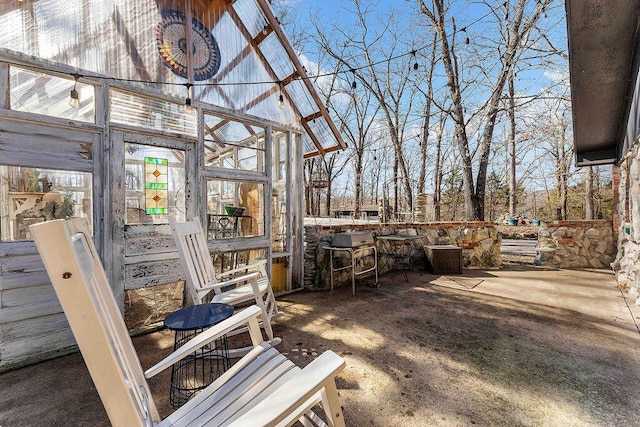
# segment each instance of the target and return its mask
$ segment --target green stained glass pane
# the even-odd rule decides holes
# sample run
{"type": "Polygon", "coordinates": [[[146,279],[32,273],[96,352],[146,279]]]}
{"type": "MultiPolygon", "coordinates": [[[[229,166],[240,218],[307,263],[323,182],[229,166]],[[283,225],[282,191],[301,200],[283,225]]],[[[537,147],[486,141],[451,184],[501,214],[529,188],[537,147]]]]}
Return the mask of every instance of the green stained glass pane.
{"type": "Polygon", "coordinates": [[[146,214],[167,214],[167,208],[148,208],[145,210],[146,214]]]}
{"type": "Polygon", "coordinates": [[[145,188],[147,189],[166,190],[168,189],[168,185],[165,181],[164,183],[160,182],[156,183],[152,182],[146,182],[145,184],[145,188]]]}
{"type": "Polygon", "coordinates": [[[148,214],[167,214],[168,200],[168,159],[152,157],[144,157],[145,177],[145,212],[148,214]]]}
{"type": "Polygon", "coordinates": [[[168,166],[168,159],[160,158],[149,157],[145,157],[145,163],[148,164],[152,164],[168,166]]]}

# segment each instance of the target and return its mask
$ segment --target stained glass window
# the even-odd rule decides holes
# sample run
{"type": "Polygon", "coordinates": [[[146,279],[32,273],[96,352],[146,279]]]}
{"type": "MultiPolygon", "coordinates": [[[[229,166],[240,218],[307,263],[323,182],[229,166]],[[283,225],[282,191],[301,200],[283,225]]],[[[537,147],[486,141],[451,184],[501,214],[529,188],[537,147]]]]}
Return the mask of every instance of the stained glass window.
{"type": "Polygon", "coordinates": [[[147,215],[160,214],[166,215],[168,206],[168,160],[163,158],[145,157],[145,211],[147,215]]]}
{"type": "Polygon", "coordinates": [[[185,187],[186,183],[185,170],[185,152],[181,150],[133,143],[125,143],[125,197],[126,215],[125,224],[168,224],[168,215],[174,216],[180,221],[185,221],[185,187]],[[156,208],[164,208],[164,210],[152,210],[156,208]],[[153,174],[157,169],[158,177],[153,174]],[[153,159],[148,164],[147,159],[153,159]],[[158,201],[153,199],[158,195],[158,201]]]}

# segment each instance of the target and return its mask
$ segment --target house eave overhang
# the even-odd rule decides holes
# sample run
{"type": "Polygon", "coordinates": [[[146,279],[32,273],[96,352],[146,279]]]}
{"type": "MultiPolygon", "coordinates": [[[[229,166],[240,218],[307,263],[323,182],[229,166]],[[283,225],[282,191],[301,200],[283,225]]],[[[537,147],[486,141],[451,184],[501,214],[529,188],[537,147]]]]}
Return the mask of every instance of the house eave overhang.
{"type": "Polygon", "coordinates": [[[577,166],[616,163],[622,154],[623,132],[626,125],[631,94],[630,82],[633,74],[634,54],[638,40],[638,18],[640,11],[640,0],[566,0],[566,5],[569,51],[569,60],[575,153],[577,166]]]}

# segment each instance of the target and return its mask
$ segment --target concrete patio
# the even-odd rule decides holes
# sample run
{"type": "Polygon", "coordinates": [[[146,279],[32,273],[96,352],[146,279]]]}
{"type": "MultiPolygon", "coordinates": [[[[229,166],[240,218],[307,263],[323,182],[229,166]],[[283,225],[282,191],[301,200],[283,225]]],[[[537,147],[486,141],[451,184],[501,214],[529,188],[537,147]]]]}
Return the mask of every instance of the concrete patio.
{"type": "MultiPolygon", "coordinates": [[[[274,323],[276,334],[284,339],[279,347],[297,364],[304,365],[328,348],[345,357],[348,366],[339,378],[338,386],[347,426],[517,425],[610,426],[637,425],[640,418],[640,332],[637,325],[640,313],[623,298],[611,272],[603,270],[557,270],[514,265],[498,270],[465,270],[462,276],[438,276],[410,272],[408,283],[399,272],[382,276],[380,288],[368,287],[365,280],[359,283],[356,297],[351,296],[351,286],[342,286],[333,292],[301,292],[278,299],[286,315],[274,323]]],[[[0,426],[101,426],[110,424],[80,356],[76,353],[0,375],[0,426]]],[[[159,360],[171,350],[173,334],[162,331],[134,338],[144,368],[159,360]]],[[[152,379],[151,386],[162,413],[168,413],[168,374],[152,379]]]]}

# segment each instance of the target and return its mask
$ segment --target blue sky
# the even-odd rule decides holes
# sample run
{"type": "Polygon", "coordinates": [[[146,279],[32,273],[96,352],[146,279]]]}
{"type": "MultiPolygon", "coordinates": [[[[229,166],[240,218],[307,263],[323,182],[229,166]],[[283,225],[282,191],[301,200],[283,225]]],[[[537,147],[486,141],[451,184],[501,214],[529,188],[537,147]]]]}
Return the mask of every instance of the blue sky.
{"type": "MultiPolygon", "coordinates": [[[[354,24],[355,15],[344,9],[354,9],[352,0],[286,0],[289,7],[296,9],[296,27],[311,27],[310,16],[315,16],[328,29],[332,24],[345,31],[354,24]]],[[[494,35],[495,27],[490,24],[493,18],[489,13],[489,6],[473,0],[452,0],[453,6],[449,16],[454,16],[458,29],[466,26],[472,48],[474,44],[492,46],[491,39],[495,39],[494,35]]],[[[565,73],[560,69],[541,67],[525,69],[519,72],[516,92],[521,96],[538,93],[541,87],[552,86],[565,73]]],[[[416,0],[362,0],[363,7],[372,4],[376,5],[369,22],[379,22],[383,25],[390,11],[400,9],[405,11],[400,14],[411,29],[411,19],[420,18],[416,0]]],[[[558,48],[566,50],[566,25],[564,21],[564,5],[562,1],[557,1],[554,8],[548,11],[548,16],[543,24],[551,28],[545,35],[551,38],[558,48]]],[[[464,46],[460,57],[462,68],[469,78],[476,74],[481,75],[474,66],[479,57],[465,56],[464,46]]],[[[467,107],[473,112],[475,94],[479,95],[477,104],[480,105],[486,98],[481,89],[467,90],[465,94],[467,107]]],[[[414,118],[413,114],[409,125],[416,127],[418,133],[422,121],[420,113],[414,118]]],[[[312,61],[316,58],[313,54],[314,46],[309,46],[304,49],[308,60],[312,61]]],[[[500,123],[495,135],[498,142],[502,139],[499,133],[503,131],[500,123]]],[[[369,29],[375,33],[375,26],[370,24],[369,29]]],[[[492,50],[493,61],[499,60],[492,50]]],[[[317,69],[306,64],[309,70],[317,69]]],[[[440,81],[437,86],[443,87],[444,83],[440,81]]],[[[531,7],[536,4],[531,0],[531,7]]],[[[441,71],[439,79],[443,79],[441,71]]],[[[535,109],[535,105],[528,108],[535,109]]],[[[410,136],[414,131],[409,131],[410,136]]],[[[419,20],[425,22],[425,18],[419,20]]]]}

